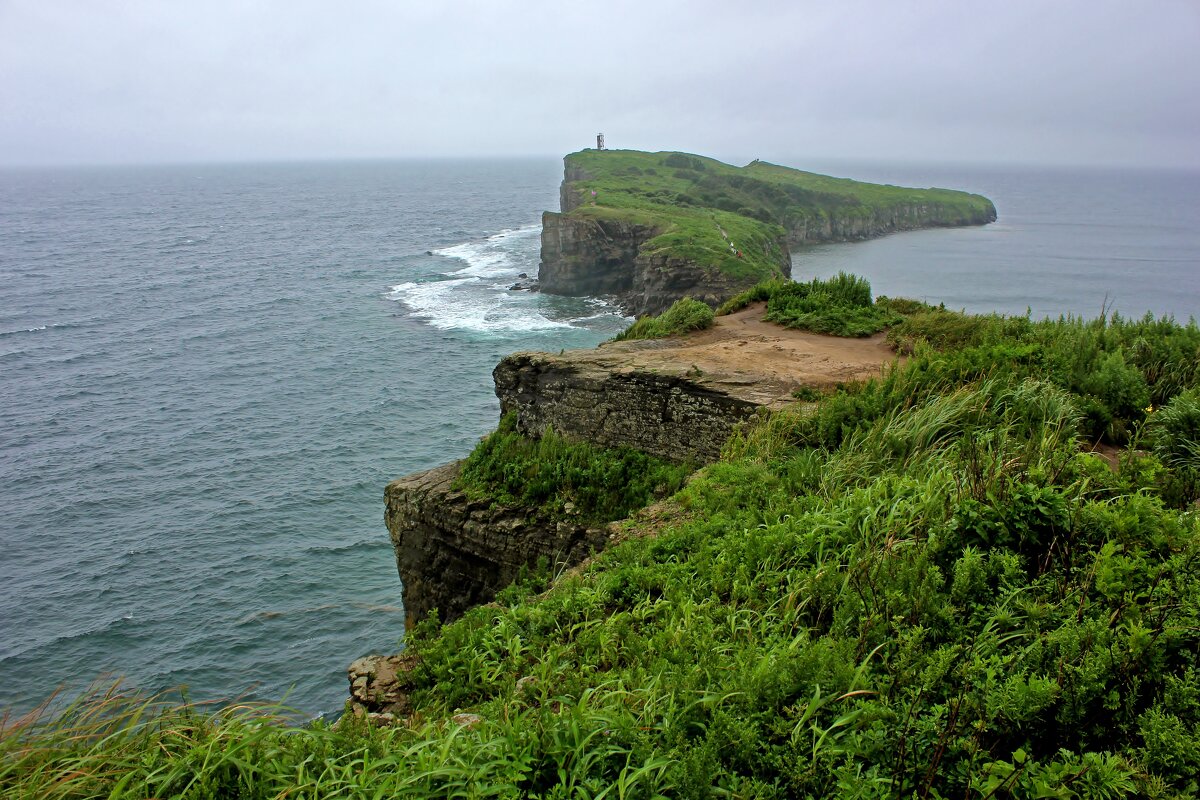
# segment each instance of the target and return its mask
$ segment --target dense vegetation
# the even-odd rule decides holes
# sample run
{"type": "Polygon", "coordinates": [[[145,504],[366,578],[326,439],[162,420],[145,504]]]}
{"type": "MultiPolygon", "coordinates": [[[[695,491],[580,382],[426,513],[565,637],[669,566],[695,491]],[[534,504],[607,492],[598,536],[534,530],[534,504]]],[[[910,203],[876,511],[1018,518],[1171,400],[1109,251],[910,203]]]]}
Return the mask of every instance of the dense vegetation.
{"type": "Polygon", "coordinates": [[[831,335],[861,337],[869,336],[901,321],[902,317],[885,301],[876,303],[873,299],[869,282],[859,277],[840,273],[836,277],[826,280],[814,279],[808,282],[789,283],[773,290],[767,302],[767,318],[782,325],[831,335]]]}
{"type": "Polygon", "coordinates": [[[614,337],[615,341],[665,338],[711,327],[715,318],[713,310],[705,303],[685,297],[677,301],[660,315],[639,318],[628,328],[614,337]]]}
{"type": "Polygon", "coordinates": [[[761,282],[729,299],[714,312],[705,304],[688,298],[681,299],[660,315],[641,318],[615,337],[615,341],[664,338],[710,327],[718,315],[725,315],[742,309],[755,302],[767,302],[766,319],[784,326],[837,336],[858,337],[869,336],[902,321],[903,315],[932,310],[926,304],[905,300],[896,301],[883,297],[873,300],[869,282],[861,277],[840,273],[836,277],[800,282],[774,278],[761,282]]]}
{"type": "Polygon", "coordinates": [[[915,306],[888,334],[909,356],[885,377],[761,419],[730,443],[722,460],[699,472],[675,498],[671,517],[550,585],[539,577],[440,630],[422,626],[409,640],[418,663],[410,678],[415,717],[398,730],[287,728],[243,708],[213,718],[190,710],[149,711],[111,699],[78,707],[47,729],[9,729],[0,745],[0,794],[6,797],[536,797],[1159,798],[1196,796],[1200,791],[1200,515],[1195,507],[1200,447],[1200,328],[1155,318],[1045,321],[969,316],[915,306]],[[460,708],[483,718],[470,728],[448,720],[460,708]],[[1097,438],[1113,448],[1115,465],[1090,450],[1097,438]]]}
{"type": "Polygon", "coordinates": [[[672,464],[627,447],[607,448],[580,441],[569,440],[549,430],[535,440],[516,431],[516,414],[509,414],[502,419],[498,429],[480,442],[467,459],[457,480],[457,486],[474,497],[485,498],[502,505],[535,509],[552,516],[562,516],[569,512],[586,521],[603,522],[621,519],[657,499],[676,493],[693,467],[672,464]]]}
{"type": "Polygon", "coordinates": [[[795,231],[824,229],[832,219],[851,220],[890,216],[915,206],[938,210],[946,225],[984,222],[995,211],[988,199],[963,192],[939,189],[912,189],[839,179],[756,161],[741,169],[712,159],[679,153],[587,150],[566,156],[568,173],[580,176],[570,183],[572,214],[634,223],[659,231],[642,249],[643,255],[662,253],[708,269],[713,269],[747,283],[777,275],[788,258],[784,241],[795,231]]]}

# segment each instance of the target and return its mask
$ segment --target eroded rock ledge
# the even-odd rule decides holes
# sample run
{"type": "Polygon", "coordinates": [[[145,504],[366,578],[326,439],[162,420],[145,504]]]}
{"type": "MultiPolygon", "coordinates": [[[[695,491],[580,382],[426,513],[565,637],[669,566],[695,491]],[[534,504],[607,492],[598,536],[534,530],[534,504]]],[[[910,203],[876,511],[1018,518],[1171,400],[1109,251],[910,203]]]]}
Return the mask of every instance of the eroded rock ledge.
{"type": "Polygon", "coordinates": [[[680,364],[662,371],[631,365],[622,351],[602,353],[580,352],[558,355],[543,353],[518,353],[502,360],[493,373],[502,414],[516,413],[518,431],[536,437],[547,428],[564,435],[610,447],[628,446],[671,461],[701,464],[715,460],[737,424],[753,415],[760,403],[731,391],[719,386],[720,381],[705,381],[702,368],[680,364]]]}
{"type": "Polygon", "coordinates": [[[568,520],[549,520],[534,509],[498,507],[485,500],[474,500],[453,486],[463,462],[459,461],[393,481],[385,488],[386,520],[403,586],[403,600],[408,626],[421,622],[436,607],[443,622],[459,617],[470,608],[491,601],[499,590],[516,580],[522,567],[535,566],[541,557],[550,558],[552,566],[572,565],[606,546],[609,534],[607,527],[589,526],[568,520]]]}

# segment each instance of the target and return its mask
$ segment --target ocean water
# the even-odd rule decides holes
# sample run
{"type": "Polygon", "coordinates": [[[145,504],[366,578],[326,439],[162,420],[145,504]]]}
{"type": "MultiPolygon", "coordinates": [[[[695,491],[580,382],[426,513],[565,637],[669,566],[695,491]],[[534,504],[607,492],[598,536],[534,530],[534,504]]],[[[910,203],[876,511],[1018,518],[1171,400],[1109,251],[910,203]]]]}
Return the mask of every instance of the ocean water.
{"type": "Polygon", "coordinates": [[[556,202],[561,166],[553,159],[534,162],[392,163],[72,170],[3,174],[0,190],[0,707],[28,708],[57,687],[112,672],[149,691],[187,684],[194,699],[250,696],[285,700],[305,713],[336,712],[345,696],[345,665],[363,653],[395,650],[403,634],[401,588],[383,521],[382,487],[392,478],[464,456],[497,419],[489,372],[500,357],[517,349],[590,347],[623,327],[624,319],[598,303],[507,291],[520,272],[537,272],[540,211],[556,202]]]}
{"type": "Polygon", "coordinates": [[[850,178],[910,186],[942,186],[976,192],[992,199],[998,210],[998,222],[980,227],[918,231],[856,243],[814,246],[793,254],[793,277],[828,277],[842,270],[868,277],[876,294],[914,298],[979,313],[1032,314],[1034,318],[1071,314],[1097,318],[1105,309],[1130,317],[1170,314],[1181,321],[1200,316],[1200,172],[937,167],[825,163],[812,169],[850,178]]]}
{"type": "MultiPolygon", "coordinates": [[[[392,478],[463,456],[497,419],[489,371],[509,351],[592,347],[628,323],[603,302],[508,291],[520,273],[536,274],[540,211],[556,207],[561,162],[549,160],[405,162],[73,169],[0,172],[0,707],[26,710],[61,685],[73,689],[104,673],[124,676],[127,684],[153,692],[187,684],[192,699],[281,698],[305,714],[336,713],[345,697],[345,665],[361,654],[395,649],[404,633],[399,583],[383,520],[382,487],[392,478]]],[[[879,293],[914,296],[976,311],[1097,314],[1103,306],[1131,313],[1200,314],[1200,196],[1196,174],[917,168],[882,165],[823,165],[834,174],[914,185],[943,185],[983,192],[997,201],[1001,220],[990,227],[901,234],[870,242],[810,248],[794,257],[796,277],[852,271],[869,276],[879,293]]]]}

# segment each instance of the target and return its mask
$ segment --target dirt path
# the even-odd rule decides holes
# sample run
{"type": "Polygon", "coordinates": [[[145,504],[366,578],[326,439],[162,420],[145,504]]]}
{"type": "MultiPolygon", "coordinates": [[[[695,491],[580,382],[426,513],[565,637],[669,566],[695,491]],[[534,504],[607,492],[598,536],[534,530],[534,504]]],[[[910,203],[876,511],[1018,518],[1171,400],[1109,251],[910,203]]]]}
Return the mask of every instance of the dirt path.
{"type": "Polygon", "coordinates": [[[692,380],[773,407],[792,401],[792,391],[803,386],[820,388],[879,375],[882,367],[893,362],[897,355],[886,343],[883,334],[861,339],[828,336],[790,329],[764,321],[765,304],[760,303],[728,316],[718,317],[713,328],[678,339],[609,343],[591,352],[598,361],[611,361],[612,366],[624,370],[679,374],[692,380]]]}

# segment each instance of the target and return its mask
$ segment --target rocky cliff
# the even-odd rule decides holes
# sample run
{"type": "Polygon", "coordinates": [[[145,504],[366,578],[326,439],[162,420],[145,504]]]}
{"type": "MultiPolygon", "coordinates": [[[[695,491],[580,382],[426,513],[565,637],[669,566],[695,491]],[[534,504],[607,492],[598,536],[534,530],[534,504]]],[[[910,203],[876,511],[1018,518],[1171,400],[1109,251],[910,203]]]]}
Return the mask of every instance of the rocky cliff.
{"type": "Polygon", "coordinates": [[[639,366],[624,357],[628,350],[604,353],[578,351],[557,355],[546,353],[517,353],[502,360],[492,373],[503,414],[516,413],[518,430],[535,437],[547,428],[567,436],[610,447],[627,446],[676,462],[704,463],[715,460],[737,424],[751,416],[761,404],[705,379],[700,369],[681,362],[673,369],[658,370],[639,366]]]}
{"type": "MultiPolygon", "coordinates": [[[[738,425],[762,408],[777,408],[792,402],[798,387],[821,388],[874,375],[895,357],[881,335],[865,339],[842,339],[787,329],[763,321],[762,304],[719,318],[713,328],[680,338],[607,343],[596,349],[549,353],[517,353],[502,360],[492,374],[503,414],[515,414],[517,429],[535,438],[547,431],[609,447],[627,446],[679,463],[703,464],[715,460],[738,425]]],[[[436,607],[442,620],[454,619],[470,608],[489,601],[521,572],[545,557],[553,567],[571,566],[608,543],[611,525],[588,525],[573,519],[549,519],[541,509],[504,507],[470,497],[455,487],[461,461],[398,479],[386,487],[386,518],[404,591],[404,604],[410,625],[423,619],[436,607]]]]}
{"type": "Polygon", "coordinates": [[[988,224],[996,220],[995,208],[965,209],[934,203],[903,203],[866,212],[815,213],[787,220],[788,242],[796,245],[863,240],[887,235],[892,233],[940,227],[951,227],[988,224]]]}
{"type": "MultiPolygon", "coordinates": [[[[662,233],[657,227],[624,220],[546,212],[542,216],[541,261],[538,278],[540,290],[551,294],[612,297],[630,315],[658,314],[682,297],[691,297],[714,306],[756,282],[756,278],[745,278],[725,273],[714,267],[701,265],[669,250],[645,248],[646,244],[662,233]]],[[[772,244],[777,255],[776,274],[790,276],[791,266],[786,240],[778,235],[772,244]]]]}
{"type": "MultiPolygon", "coordinates": [[[[493,372],[503,413],[516,413],[518,430],[537,438],[549,427],[560,434],[605,446],[629,446],[672,461],[698,463],[715,460],[737,423],[753,414],[766,398],[740,396],[697,374],[689,378],[687,363],[663,371],[631,361],[620,347],[616,352],[576,351],[560,354],[524,353],[504,358],[493,372]]],[[[574,520],[549,519],[541,509],[508,507],[470,498],[455,486],[462,461],[398,479],[385,487],[386,520],[403,586],[403,600],[408,625],[422,621],[436,607],[442,622],[457,618],[473,607],[490,601],[525,569],[545,558],[553,568],[569,567],[608,544],[608,526],[586,525],[574,520]]]]}

